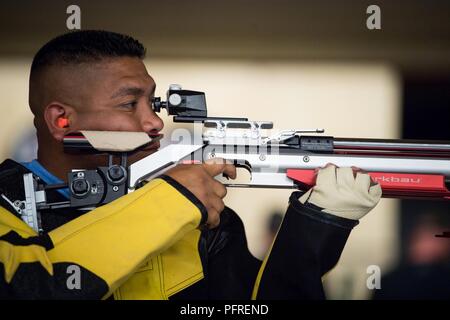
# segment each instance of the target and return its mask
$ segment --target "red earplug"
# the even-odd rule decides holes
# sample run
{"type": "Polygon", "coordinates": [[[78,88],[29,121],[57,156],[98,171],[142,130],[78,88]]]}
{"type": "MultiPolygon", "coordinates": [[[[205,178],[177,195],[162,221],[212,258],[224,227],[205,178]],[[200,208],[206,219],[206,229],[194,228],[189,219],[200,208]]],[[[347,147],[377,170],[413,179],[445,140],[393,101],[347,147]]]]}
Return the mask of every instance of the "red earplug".
{"type": "Polygon", "coordinates": [[[57,126],[60,128],[65,128],[69,126],[69,122],[68,118],[63,117],[59,117],[61,118],[58,118],[57,122],[57,126]]]}

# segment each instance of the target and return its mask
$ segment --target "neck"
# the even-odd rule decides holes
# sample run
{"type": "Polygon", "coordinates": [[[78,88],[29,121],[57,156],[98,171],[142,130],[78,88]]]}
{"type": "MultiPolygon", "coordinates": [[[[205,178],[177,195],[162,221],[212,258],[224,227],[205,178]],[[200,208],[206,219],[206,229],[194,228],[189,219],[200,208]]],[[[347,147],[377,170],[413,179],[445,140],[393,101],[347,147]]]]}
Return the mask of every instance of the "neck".
{"type": "Polygon", "coordinates": [[[62,142],[51,139],[52,140],[43,142],[38,139],[38,160],[47,170],[60,179],[66,182],[68,173],[74,169],[94,169],[99,166],[107,165],[107,157],[103,155],[81,155],[64,153],[62,142]]]}

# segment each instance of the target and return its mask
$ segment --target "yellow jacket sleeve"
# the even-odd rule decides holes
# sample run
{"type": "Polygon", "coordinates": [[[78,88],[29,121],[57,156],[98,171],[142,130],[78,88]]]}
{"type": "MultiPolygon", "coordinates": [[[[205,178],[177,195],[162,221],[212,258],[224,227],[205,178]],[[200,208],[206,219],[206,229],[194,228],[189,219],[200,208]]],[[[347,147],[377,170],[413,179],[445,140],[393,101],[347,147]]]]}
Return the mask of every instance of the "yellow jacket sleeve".
{"type": "Polygon", "coordinates": [[[142,188],[115,201],[81,216],[42,236],[38,236],[22,221],[4,209],[0,207],[0,263],[4,276],[0,281],[0,296],[33,298],[103,298],[108,296],[129,277],[140,266],[153,256],[167,249],[187,233],[198,227],[200,223],[206,219],[206,210],[196,198],[189,191],[172,179],[165,176],[150,182],[142,188]],[[78,270],[81,278],[77,287],[68,285],[73,270],[78,270]]]}

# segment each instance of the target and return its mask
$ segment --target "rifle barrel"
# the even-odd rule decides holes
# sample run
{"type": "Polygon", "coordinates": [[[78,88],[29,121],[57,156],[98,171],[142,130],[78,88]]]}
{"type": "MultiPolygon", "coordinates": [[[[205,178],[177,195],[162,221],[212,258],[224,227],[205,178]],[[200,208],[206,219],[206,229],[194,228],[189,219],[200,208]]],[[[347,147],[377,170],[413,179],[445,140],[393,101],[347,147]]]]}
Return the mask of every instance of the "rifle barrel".
{"type": "Polygon", "coordinates": [[[333,145],[335,151],[339,153],[353,153],[378,154],[395,152],[399,155],[410,155],[429,156],[450,157],[450,141],[439,141],[417,140],[385,139],[368,139],[338,138],[334,138],[333,145]]]}

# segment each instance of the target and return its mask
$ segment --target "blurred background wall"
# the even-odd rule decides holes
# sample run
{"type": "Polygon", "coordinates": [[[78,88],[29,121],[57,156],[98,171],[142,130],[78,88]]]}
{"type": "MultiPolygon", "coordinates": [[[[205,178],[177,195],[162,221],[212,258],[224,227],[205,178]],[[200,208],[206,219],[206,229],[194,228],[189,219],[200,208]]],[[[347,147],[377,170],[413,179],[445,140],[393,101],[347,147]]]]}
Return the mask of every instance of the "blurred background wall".
{"type": "MultiPolygon", "coordinates": [[[[448,96],[450,79],[450,3],[443,1],[376,1],[381,9],[381,30],[368,30],[366,25],[368,1],[219,1],[127,1],[19,1],[3,1],[0,6],[0,158],[32,159],[34,151],[31,113],[27,107],[29,69],[33,55],[47,40],[66,31],[66,9],[71,3],[81,7],[81,28],[110,30],[129,34],[140,40],[148,49],[146,67],[157,82],[157,95],[164,95],[169,83],[181,83],[183,87],[206,92],[209,115],[247,117],[253,120],[272,120],[277,128],[325,128],[328,135],[349,137],[449,139],[450,100],[448,96]],[[24,149],[16,146],[29,145],[24,149]]],[[[384,198],[374,211],[370,213],[352,233],[338,266],[325,277],[327,296],[332,299],[368,299],[374,294],[366,287],[367,266],[376,265],[385,273],[407,260],[405,256],[410,218],[414,205],[384,198]]],[[[244,221],[251,251],[261,258],[267,249],[269,235],[267,224],[273,213],[284,213],[290,191],[273,190],[230,189],[226,203],[236,210],[244,221]]],[[[175,127],[168,117],[164,117],[167,137],[175,127]]],[[[449,214],[448,205],[438,209],[449,214]]]]}

